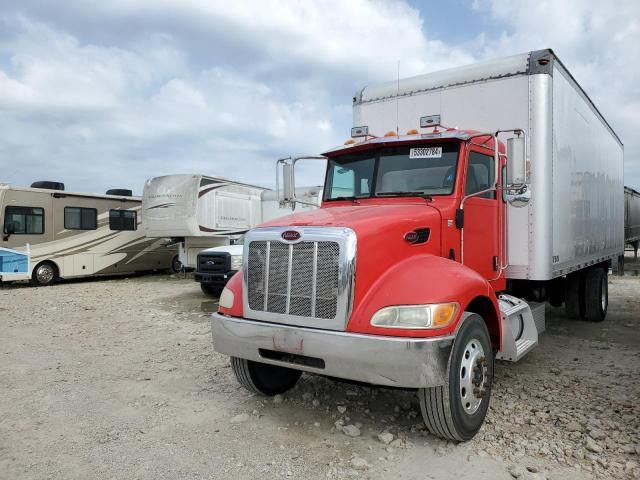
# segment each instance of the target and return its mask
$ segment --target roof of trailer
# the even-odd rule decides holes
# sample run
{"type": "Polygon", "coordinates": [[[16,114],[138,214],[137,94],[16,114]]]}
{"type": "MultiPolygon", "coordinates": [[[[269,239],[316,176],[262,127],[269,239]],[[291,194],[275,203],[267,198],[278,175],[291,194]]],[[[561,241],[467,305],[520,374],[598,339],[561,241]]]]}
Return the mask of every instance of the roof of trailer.
{"type": "Polygon", "coordinates": [[[353,98],[353,105],[357,105],[377,102],[392,98],[409,96],[429,91],[521,75],[546,74],[553,75],[553,68],[555,64],[578,92],[583,96],[619,143],[623,145],[620,138],[573,76],[551,49],[543,49],[501,58],[482,61],[467,65],[364,87],[357,91],[353,98]]]}

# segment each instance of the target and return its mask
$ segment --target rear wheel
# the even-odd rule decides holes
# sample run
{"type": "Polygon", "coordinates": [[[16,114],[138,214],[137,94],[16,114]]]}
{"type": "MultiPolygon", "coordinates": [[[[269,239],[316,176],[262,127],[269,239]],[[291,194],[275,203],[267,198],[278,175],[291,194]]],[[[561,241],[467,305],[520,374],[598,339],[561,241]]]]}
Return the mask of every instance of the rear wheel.
{"type": "Polygon", "coordinates": [[[472,314],[466,318],[457,335],[450,356],[447,375],[447,383],[443,386],[419,389],[418,393],[423,419],[430,432],[436,436],[455,441],[467,441],[474,437],[484,422],[490,399],[494,365],[493,350],[486,324],[478,314],[472,314]]]}
{"type": "Polygon", "coordinates": [[[32,275],[32,284],[36,286],[48,286],[53,284],[57,280],[58,276],[58,272],[56,267],[53,263],[49,262],[43,262],[38,265],[34,268],[32,275]]]}
{"type": "Polygon", "coordinates": [[[235,357],[231,357],[231,365],[236,378],[240,384],[248,390],[255,393],[268,396],[272,396],[283,393],[293,388],[301,376],[302,372],[297,370],[252,361],[235,357]]]}
{"type": "Polygon", "coordinates": [[[171,271],[174,273],[178,273],[182,271],[183,267],[178,255],[176,255],[172,258],[171,267],[171,271]]]}
{"type": "Polygon", "coordinates": [[[223,289],[222,287],[215,287],[211,285],[203,283],[201,283],[201,289],[204,294],[208,296],[217,297],[219,297],[223,289]]]}
{"type": "Polygon", "coordinates": [[[568,318],[577,319],[584,318],[585,314],[584,276],[583,276],[582,272],[575,272],[567,276],[565,283],[566,288],[565,299],[565,313],[568,318]]]}
{"type": "Polygon", "coordinates": [[[608,280],[606,272],[603,268],[593,268],[587,272],[585,280],[585,297],[586,317],[589,321],[600,322],[605,319],[608,307],[608,280]]]}

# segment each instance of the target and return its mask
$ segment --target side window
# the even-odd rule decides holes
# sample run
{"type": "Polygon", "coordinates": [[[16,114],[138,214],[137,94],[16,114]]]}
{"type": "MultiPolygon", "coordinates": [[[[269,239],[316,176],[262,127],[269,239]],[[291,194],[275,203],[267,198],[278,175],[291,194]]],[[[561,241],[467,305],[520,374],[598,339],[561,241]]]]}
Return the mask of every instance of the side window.
{"type": "Polygon", "coordinates": [[[125,231],[133,231],[137,230],[137,212],[129,210],[121,210],[111,209],[109,213],[109,222],[110,230],[125,231]]]}
{"type": "Polygon", "coordinates": [[[11,206],[7,206],[5,210],[5,214],[3,230],[5,234],[8,233],[8,228],[11,224],[13,229],[13,234],[44,234],[44,209],[35,207],[11,206]]]}
{"type": "Polygon", "coordinates": [[[335,168],[333,171],[332,186],[330,198],[335,198],[343,196],[354,196],[354,191],[355,177],[354,170],[344,167],[340,168],[335,168]]]}
{"type": "MultiPolygon", "coordinates": [[[[495,183],[495,168],[494,157],[475,152],[470,152],[466,180],[465,195],[469,195],[492,187],[495,183]]],[[[479,198],[496,199],[495,191],[492,192],[488,192],[478,196],[479,198]]]]}
{"type": "Polygon", "coordinates": [[[97,209],[93,208],[73,207],[64,207],[64,228],[71,230],[93,230],[97,229],[97,209]]]}

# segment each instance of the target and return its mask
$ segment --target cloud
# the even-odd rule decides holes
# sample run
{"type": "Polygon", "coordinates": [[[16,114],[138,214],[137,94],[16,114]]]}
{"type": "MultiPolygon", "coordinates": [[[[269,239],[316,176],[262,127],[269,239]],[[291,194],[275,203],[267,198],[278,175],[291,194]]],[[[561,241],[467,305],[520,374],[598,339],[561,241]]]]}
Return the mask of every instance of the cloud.
{"type": "MultiPolygon", "coordinates": [[[[479,0],[473,6],[496,29],[456,45],[428,35],[419,11],[403,1],[326,0],[294,3],[274,0],[222,2],[203,0],[117,0],[109,2],[68,1],[63,9],[53,2],[25,0],[4,7],[0,17],[0,152],[0,180],[23,185],[39,179],[63,180],[73,190],[103,191],[111,187],[129,187],[140,193],[145,178],[170,173],[201,172],[263,185],[274,185],[274,159],[291,154],[316,154],[342,142],[350,131],[352,93],[365,84],[394,79],[399,61],[402,77],[469,63],[475,60],[550,46],[555,49],[627,143],[627,158],[640,155],[632,133],[638,126],[638,67],[629,60],[631,45],[638,45],[638,16],[633,2],[622,2],[615,10],[592,2],[535,3],[525,9],[519,2],[479,0]]],[[[307,166],[297,178],[301,184],[321,183],[322,168],[307,166]]],[[[640,184],[640,171],[627,165],[627,176],[640,184]]]]}
{"type": "MultiPolygon", "coordinates": [[[[393,79],[399,60],[403,74],[409,75],[473,60],[465,51],[425,37],[418,12],[403,2],[327,1],[294,4],[268,0],[256,3],[232,2],[139,0],[107,2],[73,2],[63,9],[27,0],[0,15],[0,126],[10,139],[0,146],[5,165],[1,175],[4,181],[26,184],[40,177],[64,180],[70,188],[99,191],[114,186],[129,186],[138,192],[146,177],[190,170],[266,185],[274,184],[274,159],[289,154],[317,153],[342,141],[349,131],[351,95],[363,82],[393,79]]],[[[301,182],[321,183],[322,169],[303,169],[301,182]]]]}
{"type": "Polygon", "coordinates": [[[640,110],[640,57],[636,49],[640,42],[640,3],[636,0],[624,0],[616,2],[614,8],[606,2],[575,0],[556,1],[544,0],[524,4],[516,0],[475,0],[474,7],[477,11],[490,16],[494,25],[499,26],[494,33],[483,35],[479,42],[479,54],[485,57],[493,57],[542,48],[553,48],[560,58],[584,89],[625,144],[625,182],[638,188],[640,184],[640,138],[637,133],[640,129],[640,115],[635,114],[640,110]]]}

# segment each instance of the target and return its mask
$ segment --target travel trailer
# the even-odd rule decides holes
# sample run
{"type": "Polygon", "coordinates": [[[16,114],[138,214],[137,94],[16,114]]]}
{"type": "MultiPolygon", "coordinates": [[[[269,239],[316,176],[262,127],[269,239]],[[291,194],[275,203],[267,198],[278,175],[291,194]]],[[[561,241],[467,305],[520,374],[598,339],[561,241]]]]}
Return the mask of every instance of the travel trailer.
{"type": "Polygon", "coordinates": [[[280,210],[274,192],[262,187],[205,175],[176,174],[152,178],[147,180],[144,187],[142,204],[145,220],[145,234],[149,237],[162,238],[169,237],[179,248],[179,258],[184,267],[193,268],[197,267],[197,257],[200,252],[209,248],[229,245],[248,230],[268,218],[278,214],[280,210]]]}
{"type": "MultiPolygon", "coordinates": [[[[303,371],[373,385],[416,390],[425,427],[434,435],[456,442],[472,439],[483,425],[494,385],[494,359],[516,362],[534,349],[545,326],[545,302],[565,308],[566,316],[598,323],[606,318],[608,303],[608,269],[624,247],[623,143],[575,79],[551,50],[541,50],[363,88],[354,95],[352,139],[325,152],[327,166],[322,206],[318,210],[295,214],[262,224],[245,234],[242,272],[233,276],[220,295],[218,312],[212,316],[214,350],[231,357],[231,366],[239,383],[253,393],[274,396],[294,387],[303,371]]],[[[285,197],[295,197],[293,182],[285,188],[285,197]]],[[[580,328],[580,322],[569,322],[566,327],[580,328]]]]}
{"type": "Polygon", "coordinates": [[[0,223],[3,227],[0,245],[3,249],[0,255],[5,260],[0,271],[0,281],[30,280],[36,285],[50,285],[58,279],[110,274],[127,274],[142,271],[179,268],[177,248],[167,246],[167,239],[145,238],[141,224],[141,198],[132,196],[131,190],[111,189],[103,195],[98,194],[66,192],[63,184],[58,182],[35,182],[29,187],[18,187],[4,184],[0,185],[0,223]]]}

